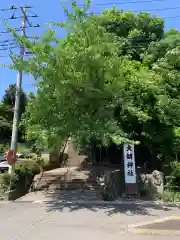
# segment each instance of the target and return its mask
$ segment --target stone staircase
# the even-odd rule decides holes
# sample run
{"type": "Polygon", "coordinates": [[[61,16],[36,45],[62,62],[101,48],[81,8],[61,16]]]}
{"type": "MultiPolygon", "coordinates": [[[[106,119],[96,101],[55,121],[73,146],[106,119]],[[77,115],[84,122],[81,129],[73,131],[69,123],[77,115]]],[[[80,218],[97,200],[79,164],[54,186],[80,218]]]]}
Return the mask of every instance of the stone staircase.
{"type": "Polygon", "coordinates": [[[81,191],[88,190],[99,190],[99,186],[96,181],[96,180],[91,178],[90,173],[89,171],[80,171],[75,168],[59,168],[61,169],[50,170],[52,171],[47,171],[42,174],[37,175],[34,180],[31,189],[31,191],[52,190],[83,190],[81,191]]]}

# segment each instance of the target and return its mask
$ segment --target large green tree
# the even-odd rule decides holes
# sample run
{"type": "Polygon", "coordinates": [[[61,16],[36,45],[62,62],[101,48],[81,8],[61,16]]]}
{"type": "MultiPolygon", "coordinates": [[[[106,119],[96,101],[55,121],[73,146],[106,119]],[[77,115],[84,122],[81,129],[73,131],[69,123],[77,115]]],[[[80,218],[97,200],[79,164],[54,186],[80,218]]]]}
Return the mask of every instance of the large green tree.
{"type": "MultiPolygon", "coordinates": [[[[71,135],[77,141],[88,141],[92,139],[99,140],[104,146],[113,142],[117,144],[125,142],[140,142],[148,148],[154,160],[158,157],[162,159],[172,153],[171,149],[177,136],[180,122],[178,94],[177,86],[170,86],[171,80],[167,83],[168,74],[178,79],[178,48],[172,49],[166,47],[166,51],[159,47],[161,54],[159,59],[155,49],[169,38],[174,39],[174,34],[180,34],[172,31],[168,34],[164,34],[163,27],[163,20],[153,17],[146,13],[135,14],[131,12],[124,12],[114,9],[110,10],[99,16],[88,16],[73,3],[73,13],[68,15],[68,26],[63,24],[68,30],[67,36],[64,40],[56,38],[56,32],[51,29],[37,42],[33,42],[18,36],[12,31],[19,42],[27,47],[35,55],[26,61],[21,61],[14,56],[14,63],[13,68],[23,70],[33,75],[37,81],[38,90],[36,96],[29,104],[27,110],[27,128],[31,134],[37,135],[49,146],[58,145],[60,141],[71,135]],[[171,72],[168,68],[168,61],[173,61],[171,72]],[[176,91],[176,97],[172,96],[171,91],[176,91]],[[162,67],[166,63],[167,71],[162,67]]],[[[61,27],[63,25],[55,24],[61,27]]]]}
{"type": "MultiPolygon", "coordinates": [[[[179,127],[179,92],[178,88],[179,82],[179,72],[177,68],[175,73],[173,64],[177,65],[175,58],[178,62],[178,54],[173,58],[171,57],[171,64],[167,63],[167,56],[173,56],[171,50],[176,51],[177,46],[180,44],[180,31],[174,30],[172,29],[167,32],[164,32],[164,24],[163,19],[153,17],[147,13],[142,13],[135,14],[131,12],[124,12],[121,10],[113,9],[106,11],[101,15],[98,18],[108,31],[118,36],[118,40],[121,45],[120,55],[132,60],[136,60],[146,66],[151,70],[160,75],[162,79],[161,86],[163,90],[162,102],[164,105],[160,111],[158,110],[156,105],[157,103],[156,99],[150,98],[148,104],[151,104],[151,120],[144,123],[137,121],[129,116],[124,123],[124,130],[136,133],[136,137],[141,143],[146,145],[151,153],[151,157],[156,159],[158,155],[162,158],[172,156],[174,151],[175,136],[177,132],[175,129],[179,127]],[[172,97],[172,91],[177,94],[172,97]]],[[[119,114],[119,120],[123,123],[123,118],[120,111],[119,114]]],[[[143,103],[147,106],[147,101],[143,103]]]]}
{"type": "Polygon", "coordinates": [[[180,122],[179,115],[180,117],[180,54],[180,31],[170,30],[165,35],[164,39],[155,44],[150,45],[147,54],[144,59],[144,63],[150,66],[154,72],[161,75],[163,80],[164,92],[166,96],[163,101],[164,107],[164,112],[161,113],[161,121],[166,122],[167,129],[173,129],[173,136],[168,133],[164,136],[164,134],[161,135],[164,141],[161,140],[161,145],[163,141],[167,145],[164,145],[163,150],[169,152],[173,158],[178,156],[178,160],[179,158],[180,130],[179,126],[180,122]],[[164,117],[164,113],[166,114],[166,118],[164,117]]]}

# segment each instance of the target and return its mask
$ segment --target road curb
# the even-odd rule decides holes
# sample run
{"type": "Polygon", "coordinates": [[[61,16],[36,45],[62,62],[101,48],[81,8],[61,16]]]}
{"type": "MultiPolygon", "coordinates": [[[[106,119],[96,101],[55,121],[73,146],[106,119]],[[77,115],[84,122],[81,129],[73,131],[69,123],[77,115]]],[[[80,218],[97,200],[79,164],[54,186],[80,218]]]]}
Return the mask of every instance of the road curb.
{"type": "Polygon", "coordinates": [[[136,229],[132,228],[134,229],[128,229],[128,232],[133,233],[139,235],[144,235],[148,236],[146,235],[162,236],[180,236],[180,231],[178,231],[172,230],[174,231],[166,230],[157,230],[141,229],[136,229]]]}
{"type": "Polygon", "coordinates": [[[176,219],[180,219],[180,216],[169,216],[167,217],[162,218],[158,219],[157,219],[150,221],[141,222],[136,224],[132,224],[127,227],[134,228],[135,228],[139,227],[144,226],[155,223],[159,223],[170,220],[176,219]]]}
{"type": "Polygon", "coordinates": [[[140,223],[128,225],[128,232],[134,233],[140,235],[149,235],[166,236],[180,236],[180,230],[175,230],[157,229],[152,229],[144,228],[142,227],[150,225],[152,224],[164,222],[169,220],[180,219],[180,216],[168,216],[170,217],[166,217],[150,221],[140,222],[140,223]]]}

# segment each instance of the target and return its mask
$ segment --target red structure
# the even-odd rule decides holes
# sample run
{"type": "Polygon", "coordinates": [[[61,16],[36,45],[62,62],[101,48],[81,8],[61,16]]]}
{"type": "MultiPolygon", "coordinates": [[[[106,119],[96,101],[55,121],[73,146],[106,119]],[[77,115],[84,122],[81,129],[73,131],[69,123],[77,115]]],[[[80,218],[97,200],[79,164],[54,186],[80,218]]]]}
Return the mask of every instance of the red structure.
{"type": "Polygon", "coordinates": [[[10,150],[9,151],[5,153],[5,158],[8,162],[9,165],[13,165],[16,161],[16,155],[12,149],[10,150]]]}

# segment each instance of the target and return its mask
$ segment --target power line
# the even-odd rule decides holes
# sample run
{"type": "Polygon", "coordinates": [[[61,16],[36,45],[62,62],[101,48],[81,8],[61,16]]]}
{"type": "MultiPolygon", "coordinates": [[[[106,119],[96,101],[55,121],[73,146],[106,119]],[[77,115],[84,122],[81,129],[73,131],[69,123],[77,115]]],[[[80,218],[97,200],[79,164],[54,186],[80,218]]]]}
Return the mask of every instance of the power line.
{"type": "Polygon", "coordinates": [[[4,47],[13,46],[17,44],[16,42],[11,42],[13,43],[4,43],[0,44],[0,47],[4,47]]]}
{"type": "Polygon", "coordinates": [[[4,11],[15,10],[18,8],[13,5],[9,8],[5,9],[0,9],[0,11],[4,11]]]}
{"type": "Polygon", "coordinates": [[[171,19],[172,17],[172,19],[176,18],[180,18],[180,15],[176,16],[167,16],[166,18],[166,16],[162,18],[167,19],[171,19]]]}
{"type": "MultiPolygon", "coordinates": [[[[21,19],[23,17],[19,16],[15,16],[14,14],[10,17],[3,20],[10,20],[21,19]]],[[[36,15],[31,15],[27,16],[27,18],[34,17],[39,17],[36,15]]]]}
{"type": "MultiPolygon", "coordinates": [[[[114,2],[98,3],[93,3],[92,1],[92,5],[101,6],[116,5],[120,5],[131,4],[146,3],[160,2],[164,2],[167,0],[138,0],[140,1],[135,1],[119,2],[114,2]]],[[[78,6],[83,6],[83,4],[78,4],[78,6]]]]}
{"type": "MultiPolygon", "coordinates": [[[[175,15],[177,16],[164,16],[160,17],[156,16],[159,18],[163,18],[164,20],[169,19],[174,19],[178,18],[176,19],[180,18],[180,15],[175,15]]],[[[102,14],[105,12],[101,11],[103,12],[91,12],[88,14],[97,15],[102,14]]],[[[135,11],[131,10],[134,12],[139,13],[137,12],[141,11],[143,10],[135,11]]],[[[110,9],[103,9],[106,10],[112,10],[110,9]]],[[[126,12],[128,11],[123,11],[126,12]]]]}
{"type": "MultiPolygon", "coordinates": [[[[118,2],[120,1],[113,2],[97,3],[93,3],[92,1],[92,5],[98,6],[102,6],[117,5],[133,4],[142,3],[149,3],[160,2],[164,2],[167,0],[140,0],[136,1],[132,1],[118,2]]],[[[180,6],[174,6],[176,7],[172,7],[156,8],[148,9],[132,10],[132,11],[136,13],[140,12],[144,12],[159,11],[176,10],[180,9],[180,6]]],[[[168,18],[179,18],[179,16],[168,16],[170,17],[165,17],[168,18]]],[[[94,14],[100,14],[103,12],[94,12],[94,14]]],[[[78,4],[79,7],[84,6],[83,4],[78,4]]],[[[107,10],[109,9],[105,9],[103,10],[107,10]]],[[[92,12],[93,14],[93,11],[92,12]]],[[[118,11],[117,12],[118,14],[118,11]]]]}
{"type": "MultiPolygon", "coordinates": [[[[8,11],[20,9],[22,6],[15,6],[13,5],[8,8],[6,9],[0,9],[0,11],[4,12],[2,11],[8,11]]],[[[24,9],[29,9],[33,7],[31,6],[26,5],[22,7],[26,8],[24,9]]]]}
{"type": "Polygon", "coordinates": [[[8,40],[0,41],[0,43],[8,42],[15,41],[15,39],[10,39],[8,40]]]}
{"type": "MultiPolygon", "coordinates": [[[[174,10],[180,9],[180,6],[176,6],[178,7],[173,7],[169,8],[171,7],[165,8],[161,8],[147,9],[134,10],[130,10],[128,11],[133,11],[135,13],[144,12],[159,11],[174,10]]],[[[100,14],[104,13],[103,12],[93,12],[92,10],[92,15],[94,13],[95,15],[100,14]]],[[[122,13],[120,11],[116,11],[115,9],[115,13],[122,13]]],[[[105,9],[103,9],[108,11],[109,10],[111,11],[113,9],[105,9]]],[[[166,18],[171,18],[171,16],[170,16],[166,18]]]]}
{"type": "MultiPolygon", "coordinates": [[[[0,51],[3,50],[5,51],[10,50],[15,48],[15,46],[14,46],[16,43],[15,39],[6,39],[1,41],[0,42],[0,47],[4,47],[5,48],[0,48],[0,51]]],[[[38,17],[38,15],[34,13],[30,15],[25,14],[26,22],[28,25],[27,27],[27,25],[23,27],[24,30],[30,28],[37,28],[42,27],[38,24],[34,24],[28,19],[31,18],[38,17]]],[[[21,9],[23,8],[21,7],[16,7],[15,6],[5,9],[0,9],[0,11],[7,11],[12,10],[14,11],[11,17],[10,17],[5,20],[14,20],[20,18],[22,19],[22,16],[16,16],[16,10],[21,9]]],[[[5,30],[0,32],[0,36],[1,36],[3,35],[3,38],[5,33],[6,34],[10,33],[9,30],[5,30]]],[[[17,32],[21,31],[22,33],[22,27],[18,27],[20,28],[13,28],[13,30],[15,30],[17,32]]],[[[31,6],[25,6],[24,9],[27,9],[32,8],[31,6]]],[[[18,45],[19,44],[15,45],[18,46],[18,45]]],[[[26,34],[25,36],[27,37],[26,34]]]]}
{"type": "Polygon", "coordinates": [[[173,10],[180,9],[180,6],[176,6],[178,7],[172,7],[162,8],[148,9],[136,10],[133,12],[147,11],[160,11],[173,10]]]}
{"type": "MultiPolygon", "coordinates": [[[[26,26],[25,29],[30,28],[42,27],[38,24],[34,25],[26,26]]],[[[22,29],[22,27],[18,28],[13,28],[13,30],[17,31],[21,31],[22,29]]],[[[5,30],[7,31],[0,32],[0,34],[4,34],[9,33],[9,30],[5,30]]]]}
{"type": "Polygon", "coordinates": [[[0,48],[0,51],[4,51],[14,49],[18,47],[16,46],[13,46],[5,48],[0,48]]]}
{"type": "Polygon", "coordinates": [[[33,14],[35,16],[37,16],[36,13],[31,10],[27,9],[27,12],[33,14]]]}
{"type": "Polygon", "coordinates": [[[0,44],[8,43],[12,44],[10,43],[15,43],[17,41],[14,39],[10,40],[12,39],[8,40],[0,41],[0,44]]]}

